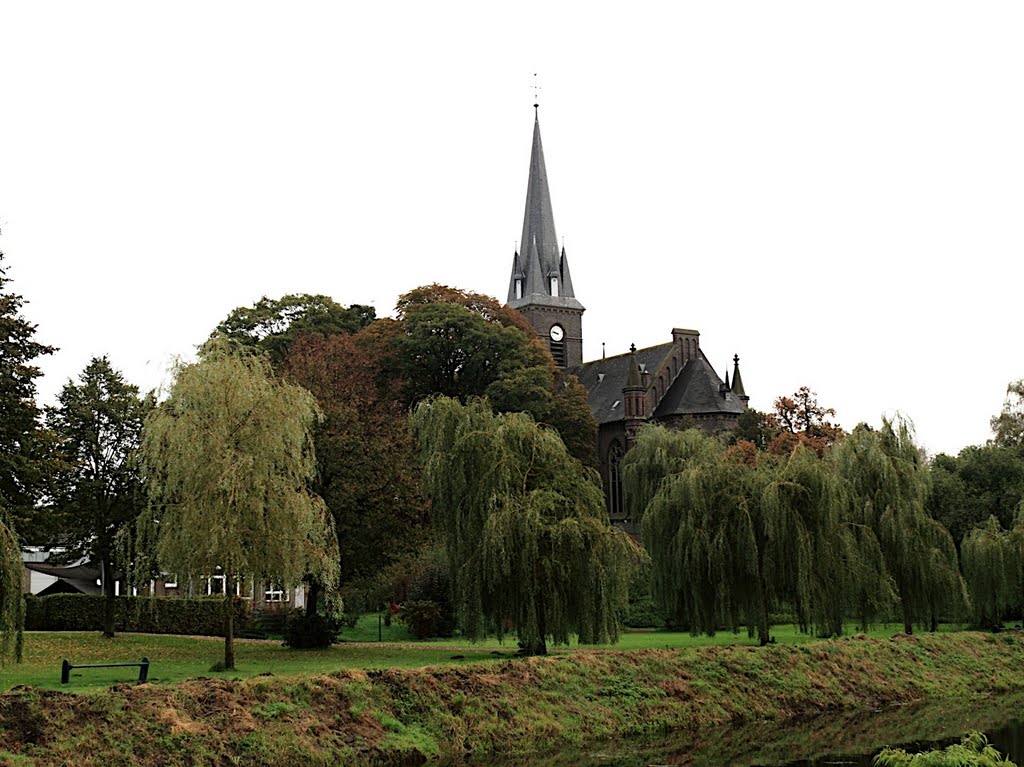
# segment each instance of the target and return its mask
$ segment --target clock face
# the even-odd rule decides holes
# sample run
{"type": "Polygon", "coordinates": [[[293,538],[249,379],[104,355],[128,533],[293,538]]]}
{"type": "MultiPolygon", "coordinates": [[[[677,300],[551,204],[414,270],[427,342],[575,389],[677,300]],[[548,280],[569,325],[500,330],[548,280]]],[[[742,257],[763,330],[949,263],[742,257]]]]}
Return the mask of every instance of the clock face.
{"type": "Polygon", "coordinates": [[[564,332],[563,328],[559,325],[555,324],[550,329],[550,337],[552,340],[557,342],[562,340],[564,336],[564,332]]]}

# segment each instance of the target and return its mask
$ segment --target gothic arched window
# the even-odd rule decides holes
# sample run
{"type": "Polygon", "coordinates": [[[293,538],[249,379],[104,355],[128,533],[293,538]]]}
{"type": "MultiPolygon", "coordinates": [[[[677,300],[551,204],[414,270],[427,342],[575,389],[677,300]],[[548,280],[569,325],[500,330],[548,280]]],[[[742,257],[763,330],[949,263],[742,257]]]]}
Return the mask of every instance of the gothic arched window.
{"type": "Polygon", "coordinates": [[[607,458],[608,479],[607,484],[607,504],[610,518],[621,518],[623,514],[623,499],[620,470],[620,466],[624,453],[620,441],[614,440],[609,448],[607,458]]]}

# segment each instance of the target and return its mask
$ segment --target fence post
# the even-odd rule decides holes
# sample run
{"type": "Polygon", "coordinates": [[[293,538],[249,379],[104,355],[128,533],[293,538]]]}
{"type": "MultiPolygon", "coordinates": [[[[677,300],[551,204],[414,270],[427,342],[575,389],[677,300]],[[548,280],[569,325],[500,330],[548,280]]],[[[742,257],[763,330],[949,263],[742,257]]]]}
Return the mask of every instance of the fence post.
{"type": "Polygon", "coordinates": [[[68,684],[70,680],[70,671],[72,667],[68,659],[64,659],[62,664],[61,677],[61,684],[68,684]]]}
{"type": "Polygon", "coordinates": [[[141,664],[140,663],[139,682],[142,683],[147,682],[148,678],[149,662],[148,657],[143,657],[141,664]]]}

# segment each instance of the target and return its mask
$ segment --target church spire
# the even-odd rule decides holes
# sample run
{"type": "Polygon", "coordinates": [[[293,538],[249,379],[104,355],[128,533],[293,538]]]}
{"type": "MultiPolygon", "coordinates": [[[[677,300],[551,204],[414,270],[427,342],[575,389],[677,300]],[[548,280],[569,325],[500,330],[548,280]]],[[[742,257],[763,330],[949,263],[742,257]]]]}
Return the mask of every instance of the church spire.
{"type": "MultiPolygon", "coordinates": [[[[522,278],[514,272],[509,284],[508,304],[517,307],[546,298],[562,298],[575,299],[572,282],[563,248],[559,248],[555,227],[538,117],[535,112],[535,117],[522,236],[520,240],[521,254],[521,265],[526,273],[522,278]],[[532,274],[534,262],[532,250],[535,244],[540,268],[539,274],[532,274]],[[522,279],[521,292],[517,292],[516,279],[522,279]]],[[[569,302],[572,306],[578,302],[569,302]]]]}
{"type": "Polygon", "coordinates": [[[585,309],[576,298],[564,247],[560,247],[556,233],[538,117],[535,115],[525,210],[519,249],[514,258],[507,303],[525,317],[539,337],[546,341],[555,364],[562,369],[572,369],[582,364],[582,315],[585,309]]]}

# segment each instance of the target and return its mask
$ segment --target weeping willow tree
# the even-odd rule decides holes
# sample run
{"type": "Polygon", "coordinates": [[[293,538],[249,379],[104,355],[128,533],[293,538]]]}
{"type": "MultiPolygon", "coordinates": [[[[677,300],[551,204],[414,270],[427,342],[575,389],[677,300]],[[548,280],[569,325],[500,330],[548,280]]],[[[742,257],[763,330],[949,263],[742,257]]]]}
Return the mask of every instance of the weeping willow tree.
{"type": "Polygon", "coordinates": [[[879,561],[880,553],[877,546],[865,546],[850,518],[849,498],[845,486],[832,465],[824,461],[810,448],[799,446],[788,456],[776,460],[765,455],[758,468],[765,476],[761,499],[759,552],[762,558],[763,580],[773,599],[790,604],[800,630],[826,636],[842,635],[846,616],[859,593],[873,593],[880,604],[889,604],[893,599],[892,585],[879,561]]]}
{"type": "Polygon", "coordinates": [[[236,577],[252,577],[258,582],[296,583],[306,572],[314,572],[326,585],[336,584],[337,543],[325,504],[305,488],[316,468],[311,431],[320,414],[313,397],[302,388],[274,379],[267,360],[257,355],[236,356],[225,344],[215,343],[205,348],[199,363],[179,366],[169,398],[147,417],[142,447],[151,493],[151,508],[138,526],[137,540],[154,542],[154,553],[139,555],[140,562],[151,562],[153,555],[160,568],[185,580],[223,574],[225,585],[225,668],[234,668],[232,599],[236,577]]]}
{"type": "Polygon", "coordinates": [[[22,593],[22,581],[23,565],[19,543],[7,516],[0,506],[0,666],[12,658],[19,663],[22,658],[24,611],[24,599],[22,593]]]}
{"type": "Polygon", "coordinates": [[[732,459],[718,441],[696,430],[679,433],[659,427],[645,428],[622,465],[625,496],[633,514],[641,518],[641,533],[653,562],[653,591],[663,609],[695,633],[712,633],[723,626],[734,631],[743,625],[763,643],[770,641],[770,613],[777,607],[790,608],[802,630],[841,635],[854,581],[885,590],[886,580],[864,563],[848,514],[848,498],[832,467],[803,446],[784,457],[761,455],[754,466],[732,459]]]}
{"type": "Polygon", "coordinates": [[[961,559],[963,574],[968,586],[973,606],[973,621],[976,626],[985,627],[1000,625],[1007,609],[1019,603],[1020,595],[1020,527],[1016,535],[1004,530],[995,516],[990,516],[984,525],[974,528],[964,536],[961,546],[961,559]]]}
{"type": "MultiPolygon", "coordinates": [[[[868,535],[869,530],[877,542],[887,572],[894,582],[906,633],[912,633],[914,623],[935,628],[940,614],[962,611],[968,601],[966,586],[960,574],[955,547],[947,529],[927,514],[924,504],[928,493],[928,474],[908,424],[904,419],[884,420],[881,429],[874,430],[862,423],[832,451],[831,458],[850,488],[853,524],[860,527],[860,545],[873,548],[868,535]]],[[[862,590],[858,601],[866,620],[871,596],[862,590]]]]}
{"type": "Polygon", "coordinates": [[[722,444],[695,429],[678,433],[656,425],[644,428],[622,464],[624,496],[634,519],[640,519],[641,536],[652,560],[652,593],[661,608],[678,625],[686,627],[694,634],[712,634],[723,625],[734,632],[745,624],[749,632],[760,631],[767,642],[767,595],[761,587],[756,507],[751,490],[754,472],[742,464],[725,460],[722,444]]]}
{"type": "Polygon", "coordinates": [[[444,396],[418,405],[411,418],[423,466],[424,487],[432,503],[432,520],[445,538],[458,614],[464,633],[473,640],[482,637],[491,626],[502,633],[509,625],[529,653],[544,654],[549,639],[558,644],[566,644],[575,633],[583,643],[616,641],[619,633],[618,616],[626,606],[630,572],[642,553],[624,533],[610,526],[597,477],[570,456],[557,433],[539,426],[525,413],[493,414],[485,400],[471,400],[466,406],[444,396]]]}

